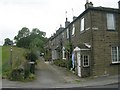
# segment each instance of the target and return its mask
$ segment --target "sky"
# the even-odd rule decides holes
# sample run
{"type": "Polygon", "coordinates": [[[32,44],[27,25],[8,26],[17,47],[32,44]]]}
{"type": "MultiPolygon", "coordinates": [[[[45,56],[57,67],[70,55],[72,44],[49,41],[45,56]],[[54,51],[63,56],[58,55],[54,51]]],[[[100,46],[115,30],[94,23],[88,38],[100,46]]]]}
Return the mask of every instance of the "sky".
{"type": "MultiPolygon", "coordinates": [[[[52,34],[56,32],[56,30],[60,27],[60,23],[64,28],[65,24],[64,24],[67,16],[68,20],[68,21],[72,22],[73,15],[74,16],[79,16],[85,9],[84,4],[85,6],[86,0],[0,0],[0,44],[1,46],[4,42],[5,37],[6,38],[10,38],[12,40],[14,39],[14,35],[15,36],[19,33],[17,32],[23,28],[21,27],[26,27],[30,29],[30,32],[33,28],[37,28],[42,31],[46,32],[46,37],[50,37],[52,34]],[[67,15],[66,13],[67,10],[67,15]]],[[[102,6],[105,7],[118,8],[118,0],[88,0],[91,1],[93,3],[94,7],[102,6]]]]}

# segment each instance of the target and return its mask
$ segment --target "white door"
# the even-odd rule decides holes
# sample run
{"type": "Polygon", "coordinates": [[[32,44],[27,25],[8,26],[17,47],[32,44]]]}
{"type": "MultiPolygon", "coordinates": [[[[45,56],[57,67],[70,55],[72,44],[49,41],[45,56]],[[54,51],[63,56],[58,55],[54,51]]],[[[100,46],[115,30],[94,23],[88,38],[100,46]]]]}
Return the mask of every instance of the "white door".
{"type": "Polygon", "coordinates": [[[77,51],[77,64],[78,72],[78,76],[81,77],[81,64],[80,55],[80,51],[77,51]]]}

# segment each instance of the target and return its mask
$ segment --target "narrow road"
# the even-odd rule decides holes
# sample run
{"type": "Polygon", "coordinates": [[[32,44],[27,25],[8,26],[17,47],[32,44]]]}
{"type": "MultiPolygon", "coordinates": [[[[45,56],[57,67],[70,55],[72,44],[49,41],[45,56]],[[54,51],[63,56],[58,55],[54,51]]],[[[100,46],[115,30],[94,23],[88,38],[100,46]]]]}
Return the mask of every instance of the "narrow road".
{"type": "Polygon", "coordinates": [[[59,75],[58,74],[58,73],[54,71],[54,70],[50,65],[46,63],[42,60],[40,61],[39,62],[37,67],[38,69],[36,73],[37,77],[37,80],[35,80],[36,83],[43,84],[47,84],[45,85],[50,84],[48,85],[53,84],[58,84],[63,83],[66,81],[59,75]]]}
{"type": "Polygon", "coordinates": [[[83,87],[89,88],[90,86],[91,88],[98,87],[100,88],[105,87],[110,87],[117,88],[118,86],[118,84],[114,83],[116,84],[110,84],[112,82],[117,82],[117,77],[113,78],[115,77],[107,77],[107,80],[106,77],[95,79],[94,80],[89,78],[88,79],[80,78],[75,75],[69,71],[63,68],[55,66],[56,65],[52,65],[48,62],[44,62],[44,59],[43,61],[41,57],[40,59],[36,68],[37,68],[35,75],[36,73],[36,80],[35,80],[31,82],[25,82],[11,81],[4,79],[2,81],[2,87],[5,88],[64,88],[83,87]],[[106,85],[104,84],[108,84],[109,85],[106,85]]]}
{"type": "Polygon", "coordinates": [[[19,88],[31,88],[29,87],[34,88],[49,88],[60,87],[71,82],[73,82],[73,79],[70,77],[68,76],[70,75],[68,72],[69,75],[65,74],[67,75],[63,75],[62,71],[61,73],[57,68],[51,66],[48,62],[44,62],[44,60],[40,59],[38,62],[37,69],[35,75],[36,73],[36,80],[35,80],[31,82],[23,82],[13,81],[9,81],[5,79],[2,80],[2,87],[19,88]]]}

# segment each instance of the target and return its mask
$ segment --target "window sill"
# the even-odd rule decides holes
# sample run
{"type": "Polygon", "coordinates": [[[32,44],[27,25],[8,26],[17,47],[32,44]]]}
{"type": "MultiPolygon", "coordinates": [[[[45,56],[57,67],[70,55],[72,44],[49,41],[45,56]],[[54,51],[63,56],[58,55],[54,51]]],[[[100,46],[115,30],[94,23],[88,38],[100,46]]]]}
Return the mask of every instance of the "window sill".
{"type": "Polygon", "coordinates": [[[89,68],[91,66],[83,66],[83,68],[89,68]]]}
{"type": "Polygon", "coordinates": [[[120,65],[120,63],[111,63],[110,66],[113,65],[120,65]]]}

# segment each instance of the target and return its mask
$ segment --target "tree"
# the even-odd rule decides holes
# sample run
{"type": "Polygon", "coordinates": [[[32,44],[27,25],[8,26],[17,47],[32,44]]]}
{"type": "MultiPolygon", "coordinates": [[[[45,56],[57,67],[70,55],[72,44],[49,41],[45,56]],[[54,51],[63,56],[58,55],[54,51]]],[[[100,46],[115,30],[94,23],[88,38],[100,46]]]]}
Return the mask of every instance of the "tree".
{"type": "Polygon", "coordinates": [[[43,48],[44,42],[43,40],[37,37],[30,43],[30,47],[41,51],[42,52],[43,52],[43,48]]]}
{"type": "Polygon", "coordinates": [[[8,38],[7,37],[4,41],[4,45],[13,45],[13,41],[8,38]]]}
{"type": "Polygon", "coordinates": [[[30,35],[30,32],[28,28],[24,27],[20,30],[19,29],[18,35],[13,38],[16,40],[16,42],[21,39],[30,35]]]}
{"type": "Polygon", "coordinates": [[[37,28],[33,28],[32,32],[30,33],[33,34],[38,35],[42,37],[45,37],[46,33],[42,31],[41,31],[37,28]]]}
{"type": "Polygon", "coordinates": [[[45,42],[46,42],[47,38],[45,37],[46,33],[42,31],[41,31],[37,28],[33,28],[31,32],[30,32],[28,28],[24,27],[18,32],[18,33],[17,37],[16,35],[14,39],[16,40],[16,45],[19,47],[30,48],[28,49],[33,48],[35,48],[41,50],[39,51],[43,51],[43,47],[45,42]]]}

